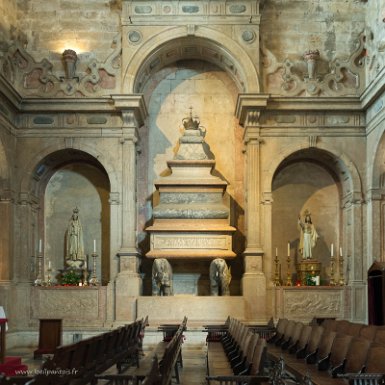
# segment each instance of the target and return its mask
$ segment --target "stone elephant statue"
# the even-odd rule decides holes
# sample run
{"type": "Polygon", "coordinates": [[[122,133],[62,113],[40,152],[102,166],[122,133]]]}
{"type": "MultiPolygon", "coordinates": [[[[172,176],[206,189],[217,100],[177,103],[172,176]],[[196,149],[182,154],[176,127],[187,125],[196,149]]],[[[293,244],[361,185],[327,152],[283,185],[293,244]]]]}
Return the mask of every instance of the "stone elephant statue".
{"type": "Polygon", "coordinates": [[[210,291],[211,295],[218,296],[223,296],[230,295],[229,287],[231,280],[231,268],[228,267],[224,259],[220,258],[216,258],[211,262],[209,271],[210,275],[210,291]]]}
{"type": "Polygon", "coordinates": [[[163,258],[156,258],[153,263],[152,268],[152,295],[157,296],[169,296],[173,294],[172,289],[172,281],[173,277],[171,264],[169,263],[167,259],[163,258]]]}

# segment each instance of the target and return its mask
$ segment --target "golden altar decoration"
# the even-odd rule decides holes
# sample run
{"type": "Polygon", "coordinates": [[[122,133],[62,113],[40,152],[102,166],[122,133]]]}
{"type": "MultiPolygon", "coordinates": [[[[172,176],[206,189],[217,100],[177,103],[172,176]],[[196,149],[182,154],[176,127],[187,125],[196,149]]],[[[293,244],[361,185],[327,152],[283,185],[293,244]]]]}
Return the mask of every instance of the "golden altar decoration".
{"type": "Polygon", "coordinates": [[[307,275],[312,275],[310,276],[315,277],[320,276],[321,268],[321,262],[315,259],[305,259],[307,260],[302,260],[296,265],[298,280],[300,280],[301,284],[302,285],[306,285],[306,279],[307,275]]]}

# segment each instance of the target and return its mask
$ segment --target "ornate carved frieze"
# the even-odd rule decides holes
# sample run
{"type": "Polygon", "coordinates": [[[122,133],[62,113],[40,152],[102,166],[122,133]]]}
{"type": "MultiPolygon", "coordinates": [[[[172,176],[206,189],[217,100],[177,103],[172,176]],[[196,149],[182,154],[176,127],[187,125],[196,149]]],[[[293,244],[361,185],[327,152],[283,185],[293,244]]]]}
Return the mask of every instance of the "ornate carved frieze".
{"type": "Polygon", "coordinates": [[[286,59],[282,62],[279,62],[272,52],[270,52],[262,42],[261,47],[263,69],[264,91],[278,95],[293,96],[358,96],[363,92],[365,85],[365,58],[366,54],[365,43],[365,36],[361,35],[356,45],[356,49],[348,59],[341,59],[337,58],[332,61],[325,60],[321,52],[317,50],[309,50],[302,54],[298,53],[298,60],[286,59]]]}
{"type": "Polygon", "coordinates": [[[203,249],[201,250],[209,249],[213,249],[226,250],[231,248],[231,237],[224,235],[196,236],[192,234],[183,236],[175,234],[169,235],[163,235],[155,234],[152,240],[153,247],[156,249],[203,249]]]}
{"type": "Polygon", "coordinates": [[[100,62],[95,58],[83,59],[77,55],[75,51],[69,50],[65,51],[61,60],[65,69],[55,67],[48,59],[44,58],[38,62],[27,52],[25,48],[18,43],[12,44],[4,55],[0,60],[0,70],[3,75],[15,88],[22,96],[55,97],[64,97],[68,96],[85,97],[93,97],[105,95],[116,89],[117,85],[117,77],[120,72],[121,42],[120,34],[113,41],[113,51],[104,62],[100,62]]]}
{"type": "Polygon", "coordinates": [[[106,306],[106,293],[105,288],[78,288],[64,287],[62,288],[34,288],[32,295],[32,299],[34,306],[32,306],[33,311],[32,318],[50,318],[53,314],[58,318],[63,318],[64,324],[70,325],[81,320],[91,326],[94,326],[103,322],[105,318],[106,306]]]}
{"type": "Polygon", "coordinates": [[[207,23],[208,18],[217,22],[226,23],[225,16],[228,20],[229,16],[234,19],[246,18],[249,23],[259,21],[259,7],[263,0],[255,0],[227,1],[223,0],[185,1],[172,0],[168,1],[135,1],[123,0],[123,13],[122,18],[123,24],[130,24],[139,19],[141,21],[156,16],[158,23],[165,23],[172,18],[174,23],[183,24],[186,22],[181,18],[195,18],[199,24],[207,23]]]}
{"type": "Polygon", "coordinates": [[[283,296],[283,311],[284,317],[291,319],[297,319],[303,317],[305,318],[310,316],[323,317],[334,317],[339,318],[343,316],[344,298],[344,294],[343,290],[297,290],[285,290],[283,296]]]}

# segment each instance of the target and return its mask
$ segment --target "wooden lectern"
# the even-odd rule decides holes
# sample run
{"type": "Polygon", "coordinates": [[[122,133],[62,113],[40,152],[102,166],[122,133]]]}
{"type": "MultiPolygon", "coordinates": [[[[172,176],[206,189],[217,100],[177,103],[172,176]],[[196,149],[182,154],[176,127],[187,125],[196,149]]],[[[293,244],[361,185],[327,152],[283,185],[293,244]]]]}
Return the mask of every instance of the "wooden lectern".
{"type": "Polygon", "coordinates": [[[61,345],[62,341],[62,319],[40,319],[39,334],[39,343],[38,348],[34,352],[34,359],[41,358],[42,354],[49,354],[54,352],[57,347],[61,345]]]}

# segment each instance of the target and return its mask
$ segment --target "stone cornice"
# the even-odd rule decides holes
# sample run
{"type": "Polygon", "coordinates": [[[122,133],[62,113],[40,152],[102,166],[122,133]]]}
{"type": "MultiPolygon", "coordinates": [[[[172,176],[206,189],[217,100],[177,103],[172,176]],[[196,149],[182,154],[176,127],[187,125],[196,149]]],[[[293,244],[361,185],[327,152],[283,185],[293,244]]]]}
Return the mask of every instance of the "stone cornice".
{"type": "Polygon", "coordinates": [[[362,105],[365,110],[369,108],[373,103],[375,103],[379,96],[381,96],[385,91],[385,84],[384,80],[385,76],[385,66],[379,73],[373,81],[367,86],[365,90],[361,96],[361,99],[362,105]]]}
{"type": "MultiPolygon", "coordinates": [[[[265,94],[239,94],[238,97],[236,107],[235,114],[238,119],[240,124],[244,126],[247,120],[250,113],[254,114],[258,114],[261,110],[266,108],[269,99],[269,95],[265,94]]],[[[255,118],[258,120],[258,117],[255,118]]]]}
{"type": "Polygon", "coordinates": [[[311,111],[315,112],[328,111],[352,111],[361,112],[363,109],[360,98],[356,97],[276,97],[266,94],[239,94],[235,113],[241,124],[243,123],[246,116],[245,115],[248,111],[255,110],[260,111],[264,110],[269,111],[273,110],[282,111],[311,111]]]}
{"type": "Polygon", "coordinates": [[[105,112],[109,113],[116,112],[114,105],[111,100],[111,98],[60,98],[25,98],[21,101],[19,111],[23,113],[48,113],[67,112],[71,113],[78,112],[105,112]]]}
{"type": "Polygon", "coordinates": [[[138,127],[141,127],[144,123],[144,122],[148,115],[148,113],[145,101],[143,95],[139,94],[133,94],[129,95],[111,95],[114,105],[116,109],[123,112],[126,111],[126,112],[130,111],[134,113],[135,118],[137,122],[138,127]]]}
{"type": "Polygon", "coordinates": [[[267,103],[266,110],[274,110],[305,111],[354,111],[359,112],[363,110],[361,102],[358,97],[270,97],[267,103]]]}

